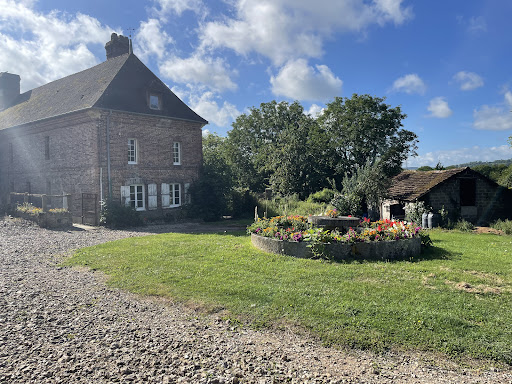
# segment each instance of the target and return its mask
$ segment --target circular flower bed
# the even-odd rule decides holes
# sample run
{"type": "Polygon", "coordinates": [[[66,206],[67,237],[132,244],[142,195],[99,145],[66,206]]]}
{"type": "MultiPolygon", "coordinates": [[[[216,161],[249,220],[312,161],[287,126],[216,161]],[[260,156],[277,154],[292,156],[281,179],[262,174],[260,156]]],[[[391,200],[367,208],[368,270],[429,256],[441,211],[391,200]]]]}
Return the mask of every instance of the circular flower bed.
{"type": "Polygon", "coordinates": [[[259,248],[270,252],[287,254],[302,257],[317,257],[335,259],[357,258],[400,259],[409,258],[419,255],[422,239],[429,236],[420,232],[421,228],[408,223],[387,220],[372,222],[368,219],[363,219],[356,228],[351,227],[348,231],[332,230],[312,226],[304,216],[280,216],[267,219],[259,219],[248,227],[248,232],[252,235],[253,243],[259,248]],[[297,243],[301,246],[288,245],[283,243],[297,243]]]}

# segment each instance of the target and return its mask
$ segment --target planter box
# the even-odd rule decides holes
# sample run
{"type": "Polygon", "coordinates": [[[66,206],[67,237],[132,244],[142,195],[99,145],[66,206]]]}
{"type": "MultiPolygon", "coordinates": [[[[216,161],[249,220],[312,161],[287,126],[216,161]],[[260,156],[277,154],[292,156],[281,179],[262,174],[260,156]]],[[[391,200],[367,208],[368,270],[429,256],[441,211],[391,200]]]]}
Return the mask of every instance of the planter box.
{"type": "MultiPolygon", "coordinates": [[[[372,260],[406,260],[418,256],[421,252],[421,239],[418,237],[415,238],[392,241],[370,242],[366,242],[351,244],[336,243],[322,245],[322,251],[330,258],[339,261],[351,259],[372,260]]],[[[314,258],[314,255],[308,242],[293,242],[278,240],[253,234],[251,234],[251,240],[254,246],[261,250],[270,253],[280,254],[302,258],[314,258]]]]}
{"type": "Polygon", "coordinates": [[[72,226],[72,216],[70,212],[57,212],[59,213],[47,212],[39,213],[38,215],[34,215],[27,213],[16,211],[16,216],[23,218],[30,221],[36,222],[40,227],[45,228],[57,228],[68,227],[72,226]]]}

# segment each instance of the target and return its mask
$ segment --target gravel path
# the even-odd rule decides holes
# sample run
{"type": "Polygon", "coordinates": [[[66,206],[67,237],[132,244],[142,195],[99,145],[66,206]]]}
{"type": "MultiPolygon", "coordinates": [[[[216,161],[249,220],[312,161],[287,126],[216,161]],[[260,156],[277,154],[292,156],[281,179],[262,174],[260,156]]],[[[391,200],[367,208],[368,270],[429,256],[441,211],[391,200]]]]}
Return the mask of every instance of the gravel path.
{"type": "MultiPolygon", "coordinates": [[[[216,316],[200,315],[182,305],[158,299],[143,298],[105,286],[103,274],[76,268],[60,268],[58,263],[69,250],[126,237],[149,234],[145,232],[116,231],[104,229],[92,230],[48,231],[23,221],[4,218],[0,223],[0,383],[272,383],[512,383],[512,373],[508,370],[464,370],[448,362],[441,364],[425,354],[418,355],[391,353],[381,356],[359,351],[342,351],[323,347],[309,338],[287,331],[256,331],[236,327],[216,316]]],[[[153,233],[193,229],[175,225],[150,228],[153,233]]]]}

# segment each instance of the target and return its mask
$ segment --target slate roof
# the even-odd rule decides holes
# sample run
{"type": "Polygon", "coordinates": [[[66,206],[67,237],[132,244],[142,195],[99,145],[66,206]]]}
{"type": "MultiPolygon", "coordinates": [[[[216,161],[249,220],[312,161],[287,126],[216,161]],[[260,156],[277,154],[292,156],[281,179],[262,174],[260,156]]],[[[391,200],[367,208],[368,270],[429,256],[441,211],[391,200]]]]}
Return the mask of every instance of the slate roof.
{"type": "Polygon", "coordinates": [[[433,188],[451,178],[470,169],[467,167],[465,168],[458,168],[446,170],[426,171],[404,171],[393,178],[391,186],[388,190],[388,197],[394,199],[402,201],[414,201],[431,191],[433,188]]]}
{"type": "Polygon", "coordinates": [[[12,106],[0,112],[0,129],[3,129],[53,117],[72,112],[90,108],[100,108],[168,117],[206,124],[209,123],[193,111],[184,103],[133,54],[125,54],[108,60],[88,69],[52,82],[19,95],[14,101],[12,106]],[[150,109],[147,102],[148,92],[156,92],[162,96],[162,110],[157,110],[150,109]]]}

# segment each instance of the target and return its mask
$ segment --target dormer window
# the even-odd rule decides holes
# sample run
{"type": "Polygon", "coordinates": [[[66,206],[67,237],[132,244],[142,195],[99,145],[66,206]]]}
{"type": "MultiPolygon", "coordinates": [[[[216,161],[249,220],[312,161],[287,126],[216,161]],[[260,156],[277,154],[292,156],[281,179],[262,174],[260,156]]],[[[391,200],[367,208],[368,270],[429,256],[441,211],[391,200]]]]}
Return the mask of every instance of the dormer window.
{"type": "Polygon", "coordinates": [[[149,107],[152,109],[156,110],[160,110],[161,108],[161,99],[159,95],[155,94],[150,94],[149,99],[149,107]]]}

